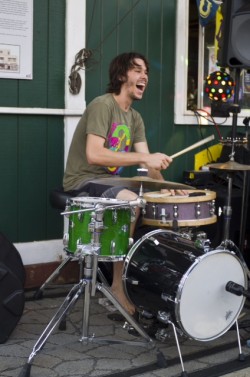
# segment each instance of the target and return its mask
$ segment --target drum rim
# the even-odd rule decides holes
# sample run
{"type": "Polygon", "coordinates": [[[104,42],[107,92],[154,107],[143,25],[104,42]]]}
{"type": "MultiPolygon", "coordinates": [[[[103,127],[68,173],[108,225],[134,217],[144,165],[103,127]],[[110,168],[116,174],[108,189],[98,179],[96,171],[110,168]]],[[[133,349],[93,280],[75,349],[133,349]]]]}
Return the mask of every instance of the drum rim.
{"type": "Polygon", "coordinates": [[[146,201],[146,202],[153,203],[163,203],[170,204],[177,203],[175,204],[186,203],[192,203],[205,202],[210,201],[216,199],[216,192],[209,190],[186,190],[191,192],[193,192],[192,193],[197,191],[198,192],[206,193],[206,195],[191,196],[181,195],[173,195],[162,197],[150,197],[150,194],[160,193],[160,191],[153,191],[145,193],[143,196],[146,201]]]}
{"type": "MultiPolygon", "coordinates": [[[[177,223],[178,221],[178,226],[183,227],[187,227],[187,226],[191,227],[196,226],[207,225],[212,224],[217,222],[217,215],[214,214],[209,217],[205,217],[198,219],[190,219],[180,220],[176,219],[177,223]]],[[[158,219],[154,219],[143,217],[142,220],[142,224],[144,225],[148,225],[162,227],[169,228],[173,227],[173,225],[174,219],[168,220],[167,219],[165,223],[158,219]]]]}
{"type": "Polygon", "coordinates": [[[70,203],[75,201],[77,203],[95,204],[99,203],[116,204],[124,204],[128,205],[128,201],[118,199],[114,198],[110,198],[92,197],[86,197],[82,196],[84,197],[78,197],[70,198],[70,203]]]}

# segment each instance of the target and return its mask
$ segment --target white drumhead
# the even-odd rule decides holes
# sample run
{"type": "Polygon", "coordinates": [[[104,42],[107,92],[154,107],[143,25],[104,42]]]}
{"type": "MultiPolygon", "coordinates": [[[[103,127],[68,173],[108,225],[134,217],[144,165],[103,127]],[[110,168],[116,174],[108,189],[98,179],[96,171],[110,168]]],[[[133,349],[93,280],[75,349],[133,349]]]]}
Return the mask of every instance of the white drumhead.
{"type": "Polygon", "coordinates": [[[223,334],[229,329],[236,320],[244,304],[245,300],[244,296],[237,296],[225,290],[226,285],[230,280],[240,285],[247,289],[247,278],[246,273],[239,259],[232,252],[219,250],[214,250],[197,259],[182,278],[178,288],[176,312],[177,321],[184,331],[194,339],[202,341],[206,341],[214,339],[223,334]]]}

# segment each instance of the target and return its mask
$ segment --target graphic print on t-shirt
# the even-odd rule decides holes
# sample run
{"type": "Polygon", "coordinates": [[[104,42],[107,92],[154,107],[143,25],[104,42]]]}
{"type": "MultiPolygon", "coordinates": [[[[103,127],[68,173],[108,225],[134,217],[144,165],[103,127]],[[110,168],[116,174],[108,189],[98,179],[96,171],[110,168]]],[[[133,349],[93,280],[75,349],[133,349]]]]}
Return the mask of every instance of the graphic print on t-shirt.
{"type": "MultiPolygon", "coordinates": [[[[130,130],[127,125],[123,124],[115,123],[113,123],[107,138],[107,148],[110,150],[117,152],[128,152],[130,147],[131,139],[130,130]]],[[[113,174],[113,175],[118,174],[122,171],[123,167],[108,167],[106,168],[108,172],[108,173],[113,174]]]]}

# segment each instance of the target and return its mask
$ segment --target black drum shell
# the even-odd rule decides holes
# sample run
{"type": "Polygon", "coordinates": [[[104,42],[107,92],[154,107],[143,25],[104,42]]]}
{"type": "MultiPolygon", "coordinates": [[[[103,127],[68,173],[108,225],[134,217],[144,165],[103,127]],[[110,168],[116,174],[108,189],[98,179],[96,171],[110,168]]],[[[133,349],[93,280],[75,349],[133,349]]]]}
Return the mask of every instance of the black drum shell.
{"type": "Polygon", "coordinates": [[[169,231],[152,231],[144,236],[133,245],[125,260],[125,289],[129,298],[138,307],[155,314],[160,310],[171,310],[172,305],[166,302],[162,297],[168,297],[174,301],[176,296],[180,281],[183,275],[194,261],[200,256],[204,254],[204,250],[199,248],[190,240],[177,233],[169,231]]]}

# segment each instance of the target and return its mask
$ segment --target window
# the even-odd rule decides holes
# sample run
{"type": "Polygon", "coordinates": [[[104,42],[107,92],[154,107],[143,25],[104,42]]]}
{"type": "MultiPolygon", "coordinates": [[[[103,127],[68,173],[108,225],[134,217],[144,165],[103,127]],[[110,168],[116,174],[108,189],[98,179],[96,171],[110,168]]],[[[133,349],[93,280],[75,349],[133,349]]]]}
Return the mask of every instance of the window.
{"type": "MultiPolygon", "coordinates": [[[[204,109],[211,114],[211,102],[206,94],[204,94],[204,85],[207,75],[215,71],[220,69],[216,64],[215,42],[216,28],[216,23],[215,19],[209,23],[205,28],[200,25],[197,4],[196,0],[178,0],[177,7],[177,16],[176,25],[177,29],[176,58],[176,72],[175,76],[176,80],[175,93],[175,124],[196,124],[197,120],[193,113],[197,109],[204,109]]],[[[250,74],[245,70],[241,70],[240,103],[241,112],[237,117],[243,118],[249,115],[247,110],[250,108],[250,74]]],[[[232,113],[224,123],[226,125],[232,125],[232,113]]],[[[235,71],[233,70],[227,72],[234,78],[235,71]]],[[[242,119],[238,121],[238,125],[243,125],[242,119]]]]}

